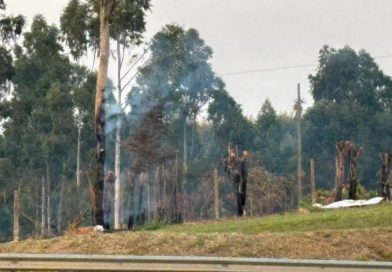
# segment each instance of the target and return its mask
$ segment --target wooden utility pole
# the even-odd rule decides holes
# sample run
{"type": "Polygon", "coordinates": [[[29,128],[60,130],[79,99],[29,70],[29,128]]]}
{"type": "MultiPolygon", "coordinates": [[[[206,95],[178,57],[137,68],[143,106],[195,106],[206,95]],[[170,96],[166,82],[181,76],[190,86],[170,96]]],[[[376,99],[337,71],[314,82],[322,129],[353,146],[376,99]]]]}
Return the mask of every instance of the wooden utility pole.
{"type": "Polygon", "coordinates": [[[298,195],[298,205],[302,197],[302,192],[303,188],[302,183],[302,153],[301,132],[301,121],[302,107],[302,103],[300,95],[300,85],[298,82],[297,87],[297,101],[295,105],[297,125],[297,167],[298,195]]]}
{"type": "Polygon", "coordinates": [[[15,241],[19,241],[19,219],[20,205],[19,192],[20,191],[16,190],[14,192],[14,209],[13,228],[13,240],[15,241]]]}
{"type": "Polygon", "coordinates": [[[215,219],[219,219],[219,179],[217,169],[215,168],[213,172],[214,184],[214,201],[215,215],[215,219]]]}
{"type": "Polygon", "coordinates": [[[310,172],[311,190],[311,195],[312,203],[315,203],[316,201],[316,195],[315,176],[314,163],[314,159],[311,159],[310,162],[310,172]]]}

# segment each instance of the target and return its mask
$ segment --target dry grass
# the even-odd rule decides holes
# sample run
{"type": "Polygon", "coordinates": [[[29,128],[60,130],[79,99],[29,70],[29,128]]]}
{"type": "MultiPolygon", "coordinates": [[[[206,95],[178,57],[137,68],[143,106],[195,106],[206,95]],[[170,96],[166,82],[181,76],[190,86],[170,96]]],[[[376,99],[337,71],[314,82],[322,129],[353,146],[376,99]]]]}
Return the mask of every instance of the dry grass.
{"type": "Polygon", "coordinates": [[[338,211],[329,211],[324,213],[292,214],[259,218],[234,219],[211,222],[203,222],[164,227],[160,230],[107,233],[88,232],[84,233],[69,233],[61,237],[39,240],[31,239],[15,242],[0,244],[0,252],[5,253],[11,252],[30,253],[73,253],[143,255],[214,256],[257,257],[321,259],[370,260],[392,261],[392,226],[390,222],[392,215],[392,204],[385,204],[377,207],[338,211]]]}
{"type": "Polygon", "coordinates": [[[56,238],[40,240],[29,239],[19,242],[10,242],[0,246],[0,252],[4,253],[11,252],[36,253],[74,253],[144,255],[215,256],[258,257],[293,258],[320,259],[376,260],[392,260],[392,245],[389,241],[392,237],[392,228],[376,228],[365,230],[323,231],[314,232],[284,233],[268,232],[256,234],[227,233],[221,234],[201,234],[154,232],[124,232],[111,234],[99,233],[93,233],[85,235],[77,235],[71,234],[56,238]]]}

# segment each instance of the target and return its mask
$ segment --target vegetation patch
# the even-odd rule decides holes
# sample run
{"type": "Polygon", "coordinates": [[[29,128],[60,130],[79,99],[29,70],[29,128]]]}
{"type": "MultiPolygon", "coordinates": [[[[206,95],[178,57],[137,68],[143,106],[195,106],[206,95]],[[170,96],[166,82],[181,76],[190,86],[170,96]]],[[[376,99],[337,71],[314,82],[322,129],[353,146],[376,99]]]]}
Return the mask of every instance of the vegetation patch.
{"type": "Polygon", "coordinates": [[[159,230],[142,230],[111,233],[96,233],[74,234],[70,233],[65,236],[42,240],[28,239],[18,242],[4,243],[0,245],[0,252],[47,253],[121,254],[132,255],[141,255],[216,256],[290,258],[323,259],[374,260],[392,261],[392,245],[388,242],[392,236],[392,207],[390,203],[370,207],[327,211],[319,213],[300,214],[294,213],[256,218],[229,219],[212,222],[189,223],[180,225],[161,226],[159,230]]]}

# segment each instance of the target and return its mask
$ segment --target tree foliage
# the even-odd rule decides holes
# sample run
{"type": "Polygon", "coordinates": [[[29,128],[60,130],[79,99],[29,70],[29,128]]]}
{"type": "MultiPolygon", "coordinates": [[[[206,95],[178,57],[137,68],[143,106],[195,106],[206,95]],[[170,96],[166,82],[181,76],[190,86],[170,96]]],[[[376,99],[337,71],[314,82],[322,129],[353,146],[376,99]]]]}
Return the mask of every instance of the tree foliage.
{"type": "MultiPolygon", "coordinates": [[[[48,25],[42,16],[36,16],[32,22],[30,31],[25,33],[23,47],[19,48],[15,63],[15,75],[12,79],[13,87],[11,99],[2,101],[3,134],[1,138],[1,158],[6,163],[1,171],[12,171],[9,177],[10,181],[7,188],[1,187],[8,191],[19,187],[24,188],[25,192],[30,191],[31,199],[25,199],[24,213],[34,219],[35,210],[40,192],[42,176],[48,181],[48,193],[51,198],[50,203],[53,207],[50,214],[54,216],[59,214],[55,208],[59,205],[61,183],[74,179],[74,172],[69,170],[75,166],[76,149],[77,121],[74,115],[74,110],[77,105],[84,113],[84,124],[88,124],[93,105],[91,99],[91,83],[95,81],[95,76],[89,73],[85,68],[72,65],[67,56],[62,53],[62,47],[59,43],[59,30],[54,26],[48,25]]],[[[25,232],[38,231],[34,222],[30,222],[23,231],[25,232]]],[[[89,161],[88,154],[88,140],[83,148],[86,152],[82,162],[89,161]]],[[[83,131],[83,136],[91,132],[91,126],[85,125],[83,131]]],[[[48,223],[52,227],[59,223],[54,220],[48,223]]]]}
{"type": "MultiPolygon", "coordinates": [[[[15,73],[13,65],[13,58],[11,50],[11,46],[17,39],[21,34],[25,23],[25,18],[21,15],[16,16],[0,16],[0,42],[1,40],[0,49],[0,91],[3,92],[8,90],[7,82],[9,82],[14,74],[15,73]]],[[[0,10],[5,10],[6,6],[5,1],[1,0],[0,5],[0,10]]]]}
{"type": "MultiPolygon", "coordinates": [[[[65,41],[71,50],[71,53],[74,58],[78,58],[87,52],[90,47],[95,51],[99,49],[99,0],[89,0],[83,1],[75,0],[71,0],[66,7],[63,12],[60,19],[61,23],[61,28],[63,35],[65,41]]],[[[115,40],[118,40],[122,45],[129,46],[133,44],[141,43],[142,34],[145,30],[145,13],[150,7],[150,0],[116,0],[111,7],[110,14],[110,37],[115,40]]]]}
{"type": "MultiPolygon", "coordinates": [[[[171,124],[172,132],[167,132],[175,138],[171,142],[174,143],[173,149],[177,149],[177,146],[181,146],[181,135],[177,134],[181,128],[181,124],[188,122],[194,123],[202,107],[211,100],[211,94],[213,90],[217,88],[217,81],[208,61],[211,57],[212,51],[199,36],[198,32],[193,29],[186,30],[177,25],[168,25],[155,35],[151,43],[151,56],[147,64],[140,69],[140,74],[137,78],[137,86],[132,89],[128,97],[128,103],[131,107],[130,118],[133,120],[140,118],[157,106],[162,110],[164,122],[171,124]]],[[[192,128],[192,126],[185,126],[187,130],[192,128]]],[[[192,145],[191,140],[187,144],[192,145]]]]}
{"type": "Polygon", "coordinates": [[[315,101],[314,106],[308,110],[304,117],[304,151],[308,158],[314,158],[320,167],[317,171],[322,184],[332,184],[334,167],[333,160],[335,143],[342,140],[348,140],[353,141],[365,148],[364,154],[360,164],[367,166],[362,168],[362,179],[364,184],[374,186],[378,167],[376,158],[378,153],[390,147],[390,132],[392,127],[386,121],[391,117],[391,109],[390,98],[392,91],[392,79],[383,73],[370,55],[362,49],[358,53],[348,46],[338,50],[325,46],[320,50],[318,70],[315,75],[310,75],[311,92],[315,101]]]}

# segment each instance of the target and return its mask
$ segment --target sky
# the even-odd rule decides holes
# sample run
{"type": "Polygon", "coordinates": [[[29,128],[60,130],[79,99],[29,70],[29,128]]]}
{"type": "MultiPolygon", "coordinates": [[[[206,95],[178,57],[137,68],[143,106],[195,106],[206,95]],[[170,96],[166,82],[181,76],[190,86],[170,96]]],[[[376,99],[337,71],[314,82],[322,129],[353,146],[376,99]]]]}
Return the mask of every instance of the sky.
{"type": "MultiPolygon", "coordinates": [[[[284,112],[291,113],[297,94],[297,83],[301,85],[301,94],[305,102],[305,107],[309,107],[313,103],[309,88],[308,75],[316,72],[319,49],[325,44],[338,48],[348,45],[356,50],[364,49],[371,54],[384,72],[392,76],[392,1],[388,0],[214,0],[152,0],[153,7],[147,16],[147,30],[144,36],[148,40],[166,24],[176,23],[187,28],[197,28],[202,39],[213,49],[214,53],[211,63],[214,71],[224,80],[228,91],[242,107],[246,115],[256,117],[264,101],[268,98],[278,113],[284,112]]],[[[30,23],[34,15],[39,13],[45,16],[48,22],[58,24],[60,15],[68,0],[34,0],[28,2],[24,0],[5,0],[7,7],[7,14],[23,14],[30,23]]],[[[114,79],[114,73],[109,75],[114,79]]]]}

